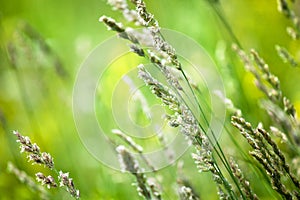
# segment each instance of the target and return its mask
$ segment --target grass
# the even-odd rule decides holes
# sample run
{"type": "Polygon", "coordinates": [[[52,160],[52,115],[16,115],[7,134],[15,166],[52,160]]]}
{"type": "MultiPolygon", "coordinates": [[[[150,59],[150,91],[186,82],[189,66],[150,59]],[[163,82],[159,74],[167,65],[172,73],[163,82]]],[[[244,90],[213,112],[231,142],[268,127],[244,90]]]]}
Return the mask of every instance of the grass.
{"type": "MultiPolygon", "coordinates": [[[[296,111],[298,107],[296,81],[288,82],[298,77],[297,56],[293,47],[298,41],[298,32],[297,15],[292,11],[294,4],[279,0],[277,6],[274,2],[270,10],[260,7],[264,15],[272,11],[276,24],[273,29],[281,33],[288,26],[285,41],[273,36],[259,46],[244,35],[231,17],[237,15],[226,12],[227,4],[217,1],[204,1],[196,5],[205,5],[204,10],[209,10],[209,14],[214,16],[222,35],[217,37],[201,36],[200,41],[205,38],[206,49],[212,56],[214,49],[213,41],[220,40],[214,58],[218,65],[217,69],[225,81],[226,96],[218,91],[219,97],[207,95],[207,89],[199,76],[190,76],[188,66],[182,57],[177,57],[176,52],[160,30],[156,15],[165,16],[169,12],[155,13],[155,17],[148,11],[153,10],[154,2],[147,9],[142,1],[133,1],[130,6],[115,4],[117,0],[110,3],[125,16],[112,14],[109,10],[102,13],[115,15],[117,20],[104,16],[99,19],[119,35],[120,39],[125,39],[139,59],[130,58],[114,63],[123,66],[141,65],[137,68],[131,68],[144,83],[143,90],[131,98],[132,103],[140,107],[135,109],[134,118],[143,129],[137,133],[135,128],[123,127],[112,120],[120,119],[118,111],[111,116],[105,113],[117,108],[104,100],[106,91],[114,91],[121,75],[119,70],[107,71],[102,75],[108,86],[97,88],[101,93],[95,103],[101,125],[104,121],[105,133],[115,154],[119,153],[122,170],[131,172],[132,177],[109,168],[121,168],[116,162],[106,167],[91,158],[87,157],[88,153],[75,135],[76,131],[72,123],[71,107],[70,103],[72,82],[75,80],[74,69],[70,69],[64,65],[62,53],[56,53],[45,39],[28,24],[23,22],[5,45],[6,53],[2,82],[8,87],[4,92],[1,114],[2,136],[4,161],[11,160],[16,166],[9,164],[10,171],[18,177],[23,184],[18,183],[13,176],[2,172],[1,191],[10,187],[15,193],[4,192],[3,199],[16,198],[79,198],[78,187],[82,199],[129,199],[143,197],[147,199],[275,199],[298,199],[300,187],[298,179],[297,165],[299,158],[299,123],[296,111]],[[22,136],[17,134],[23,148],[35,163],[46,165],[50,170],[37,166],[32,167],[25,163],[23,158],[19,157],[11,130],[19,127],[23,128],[21,132],[31,133],[30,137],[55,158],[55,165],[70,173],[74,179],[69,178],[69,174],[53,169],[52,158],[43,153],[27,139],[21,140],[22,136]],[[178,133],[187,140],[186,147],[191,146],[180,159],[174,158],[174,149],[169,148],[170,142],[177,138],[178,133]],[[160,118],[161,112],[157,115],[153,109],[160,102],[163,106],[165,122],[162,131],[147,129],[147,123],[160,122],[149,118],[150,114],[160,118]],[[228,108],[224,124],[213,111],[211,98],[219,98],[228,108]],[[151,157],[151,152],[158,149],[162,152],[170,165],[163,169],[157,165],[158,157],[151,157]],[[47,196],[37,183],[31,179],[36,174],[38,182],[49,187],[57,187],[59,179],[66,190],[47,190],[47,196]],[[209,120],[215,117],[225,130],[219,138],[209,120]],[[124,27],[142,27],[149,32],[134,32],[124,27]],[[49,172],[58,175],[58,180],[53,176],[46,176],[49,172]],[[276,14],[276,5],[284,15],[276,14]],[[143,139],[143,134],[151,136],[151,140],[143,139]],[[248,47],[257,49],[246,53],[248,47]],[[230,47],[232,43],[236,43],[233,51],[230,47]],[[138,192],[130,185],[134,182],[138,192]],[[271,43],[274,52],[269,51],[271,43]],[[159,99],[154,99],[150,91],[159,99]],[[116,22],[123,21],[124,26],[116,22]]],[[[127,94],[123,91],[116,104],[127,106],[125,100],[127,94]]],[[[261,35],[248,32],[247,34],[261,42],[261,35]]],[[[138,81],[130,75],[124,84],[138,81]]],[[[172,18],[171,22],[180,26],[186,24],[172,18]]],[[[125,120],[128,116],[123,110],[120,114],[125,120]]],[[[188,24],[197,27],[197,20],[188,24]]],[[[104,154],[108,154],[108,149],[100,149],[104,154]]],[[[178,11],[178,19],[185,17],[178,11]]],[[[263,34],[272,32],[264,29],[263,34]]],[[[1,163],[3,169],[7,163],[1,163]]],[[[185,3],[176,2],[179,6],[185,3]]]]}

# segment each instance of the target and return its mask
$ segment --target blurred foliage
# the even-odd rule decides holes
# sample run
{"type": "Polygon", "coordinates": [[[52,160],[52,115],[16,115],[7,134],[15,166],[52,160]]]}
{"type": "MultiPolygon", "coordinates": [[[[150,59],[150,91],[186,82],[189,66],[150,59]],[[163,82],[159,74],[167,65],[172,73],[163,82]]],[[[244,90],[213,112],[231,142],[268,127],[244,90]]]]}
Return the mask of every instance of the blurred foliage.
{"type": "MultiPolygon", "coordinates": [[[[19,154],[19,150],[11,131],[17,129],[22,133],[31,137],[32,141],[38,143],[43,150],[51,153],[57,166],[65,171],[69,171],[76,185],[81,191],[82,199],[129,199],[138,198],[135,189],[132,185],[133,177],[121,173],[103,165],[91,156],[81,142],[77,134],[72,112],[72,90],[77,71],[89,52],[100,43],[115,33],[107,31],[103,24],[98,23],[98,18],[102,15],[113,16],[117,19],[121,19],[121,15],[113,12],[104,0],[92,0],[87,2],[64,0],[43,1],[35,0],[19,1],[15,0],[7,1],[2,0],[0,10],[0,83],[1,87],[0,94],[0,199],[34,199],[38,197],[12,175],[7,173],[6,166],[8,161],[12,161],[18,167],[32,176],[41,169],[30,165],[26,160],[25,156],[19,154]]],[[[188,1],[176,0],[163,0],[161,1],[146,1],[148,8],[159,21],[161,26],[181,32],[191,37],[204,47],[218,65],[223,76],[227,90],[228,95],[238,107],[242,109],[248,120],[254,123],[261,121],[269,123],[265,116],[265,112],[259,109],[258,101],[263,95],[254,87],[253,76],[246,72],[231,50],[231,43],[235,42],[216,13],[214,8],[222,12],[229,25],[246,51],[252,47],[258,50],[270,66],[272,72],[280,78],[283,92],[295,105],[300,111],[299,68],[291,68],[288,64],[284,64],[276,54],[275,45],[285,46],[299,60],[299,42],[291,40],[286,33],[286,27],[291,24],[284,16],[277,11],[277,6],[275,2],[253,0],[249,1],[229,0],[220,1],[192,0],[188,1]]],[[[138,59],[129,56],[126,60],[119,61],[124,66],[123,71],[117,70],[107,71],[101,87],[106,87],[99,94],[99,103],[96,107],[99,119],[106,120],[106,132],[114,126],[105,113],[109,111],[110,92],[123,73],[130,69],[125,67],[139,63],[138,59]]],[[[194,178],[191,181],[200,193],[203,199],[216,199],[216,189],[211,183],[210,176],[198,173],[189,155],[182,156],[186,166],[185,176],[194,178]]],[[[164,199],[173,199],[177,198],[175,186],[176,182],[176,166],[170,166],[161,170],[159,176],[163,177],[162,183],[165,194],[164,199]]],[[[50,191],[54,199],[70,197],[63,191],[50,191]]],[[[269,191],[261,189],[259,185],[255,185],[258,194],[268,199],[269,191]]],[[[120,98],[120,104],[124,103],[120,98]]]]}

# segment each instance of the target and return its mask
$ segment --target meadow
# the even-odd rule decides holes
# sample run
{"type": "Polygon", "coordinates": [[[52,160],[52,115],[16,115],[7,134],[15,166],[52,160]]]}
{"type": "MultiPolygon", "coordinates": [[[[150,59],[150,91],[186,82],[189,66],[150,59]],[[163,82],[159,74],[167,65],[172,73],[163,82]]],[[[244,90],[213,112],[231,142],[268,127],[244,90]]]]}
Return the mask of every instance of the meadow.
{"type": "Polygon", "coordinates": [[[0,86],[0,199],[205,199],[300,199],[300,125],[299,121],[300,97],[299,39],[300,35],[299,1],[280,0],[276,1],[200,0],[125,1],[121,0],[99,1],[21,1],[12,0],[1,3],[0,14],[0,86]]]}

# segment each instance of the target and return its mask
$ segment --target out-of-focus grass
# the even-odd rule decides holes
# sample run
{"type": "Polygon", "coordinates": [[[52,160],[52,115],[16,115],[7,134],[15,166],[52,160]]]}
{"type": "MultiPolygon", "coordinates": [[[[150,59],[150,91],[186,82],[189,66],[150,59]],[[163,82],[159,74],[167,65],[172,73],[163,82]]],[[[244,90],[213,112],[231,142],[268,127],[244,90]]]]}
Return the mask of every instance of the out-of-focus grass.
{"type": "MultiPolygon", "coordinates": [[[[102,14],[115,16],[118,20],[118,15],[112,12],[104,0],[98,1],[94,0],[86,2],[65,0],[61,1],[20,1],[12,0],[7,2],[2,1],[0,11],[0,39],[1,45],[0,60],[0,128],[0,199],[34,199],[35,195],[25,186],[18,182],[14,176],[6,173],[6,161],[12,161],[21,169],[33,176],[38,170],[26,162],[25,156],[20,156],[12,131],[16,129],[22,133],[30,136],[34,142],[39,143],[43,151],[51,152],[57,167],[70,172],[76,185],[81,191],[82,199],[131,199],[137,196],[134,188],[131,184],[134,178],[104,166],[93,158],[86,150],[80,141],[76,131],[72,113],[72,89],[78,68],[90,51],[112,34],[97,20],[102,14]],[[20,22],[29,24],[44,38],[46,42],[59,58],[68,75],[64,77],[56,72],[53,64],[39,64],[36,59],[29,59],[32,54],[40,58],[39,52],[34,50],[35,44],[30,41],[23,46],[15,40],[14,33],[20,22]],[[15,71],[10,65],[6,47],[10,41],[25,49],[27,44],[31,44],[28,54],[24,53],[15,71]]],[[[231,39],[221,22],[206,1],[192,0],[188,1],[174,0],[165,0],[161,1],[147,1],[148,8],[160,22],[161,26],[182,32],[193,38],[204,47],[220,66],[220,70],[224,75],[229,86],[233,85],[233,89],[227,92],[253,122],[264,120],[263,115],[257,116],[257,100],[261,97],[261,93],[252,86],[253,78],[244,72],[243,68],[236,68],[230,59],[220,61],[216,53],[216,49],[221,40],[225,41],[225,54],[230,51],[231,39]],[[236,82],[229,79],[234,76],[240,80],[241,87],[236,86],[236,82]]],[[[257,0],[249,1],[229,0],[231,1],[221,1],[224,13],[233,31],[245,48],[256,48],[271,66],[271,70],[281,79],[283,90],[290,99],[295,102],[296,108],[300,111],[300,92],[298,86],[299,69],[292,69],[275,56],[274,44],[285,44],[293,50],[297,44],[290,42],[285,32],[285,28],[289,22],[283,16],[277,12],[275,3],[268,3],[257,0]]],[[[215,188],[209,184],[211,180],[208,176],[198,174],[189,156],[184,155],[187,167],[186,176],[193,177],[192,182],[200,192],[207,194],[207,198],[214,199],[215,188]]],[[[162,183],[166,185],[166,199],[174,199],[176,195],[174,190],[176,167],[172,166],[162,170],[161,174],[164,178],[162,183]]],[[[111,71],[105,76],[103,85],[108,87],[123,74],[111,71]]],[[[107,114],[101,108],[100,103],[98,113],[100,119],[107,119],[107,114]]],[[[104,100],[112,95],[109,89],[101,91],[104,100]]],[[[53,195],[68,197],[63,191],[53,195]]],[[[107,127],[114,126],[111,122],[107,120],[107,127]]],[[[130,58],[121,64],[131,63],[130,58]]]]}

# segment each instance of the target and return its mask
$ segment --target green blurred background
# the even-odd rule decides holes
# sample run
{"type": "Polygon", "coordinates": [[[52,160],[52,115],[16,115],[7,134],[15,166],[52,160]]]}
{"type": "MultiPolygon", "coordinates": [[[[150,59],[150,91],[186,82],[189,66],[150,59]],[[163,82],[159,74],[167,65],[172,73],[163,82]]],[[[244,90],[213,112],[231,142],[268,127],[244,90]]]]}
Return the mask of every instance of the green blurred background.
{"type": "MultiPolygon", "coordinates": [[[[0,199],[38,199],[37,195],[5,170],[9,160],[33,177],[36,172],[40,170],[51,173],[45,169],[33,166],[27,162],[25,156],[19,154],[19,148],[11,131],[18,130],[23,134],[30,136],[32,140],[40,145],[42,151],[48,151],[54,158],[56,167],[65,171],[69,171],[81,193],[82,199],[138,199],[135,187],[131,185],[134,178],[127,174],[123,174],[103,165],[91,156],[81,142],[77,134],[72,112],[72,91],[78,69],[83,61],[96,46],[114,34],[108,31],[104,25],[98,22],[99,17],[104,14],[122,20],[121,14],[112,11],[109,5],[103,0],[78,1],[58,0],[49,1],[45,0],[9,1],[0,0],[0,42],[1,46],[0,57],[0,159],[0,199]],[[17,47],[17,60],[14,67],[11,62],[8,55],[11,45],[17,47]],[[34,33],[32,37],[24,36],[24,30],[34,33]]],[[[223,23],[206,0],[163,0],[159,1],[146,1],[149,11],[153,13],[160,23],[161,27],[176,30],[189,36],[201,44],[218,65],[227,87],[227,94],[246,115],[248,120],[254,123],[261,121],[268,123],[265,112],[260,110],[258,101],[263,95],[254,87],[252,74],[246,73],[240,63],[231,52],[230,46],[233,41],[223,23]]],[[[292,41],[286,34],[286,28],[291,22],[277,11],[276,1],[266,1],[254,0],[248,1],[232,0],[220,1],[224,16],[245,50],[256,48],[269,64],[271,69],[280,79],[284,93],[295,105],[297,110],[300,110],[300,90],[299,84],[300,70],[283,63],[276,54],[274,44],[283,45],[299,58],[299,42],[292,41]]],[[[208,174],[198,174],[189,155],[184,156],[186,168],[185,173],[187,177],[193,177],[190,181],[201,194],[204,199],[216,199],[216,190],[208,174]]],[[[176,166],[169,166],[159,172],[164,187],[165,199],[176,199],[176,166]]],[[[53,199],[71,199],[64,191],[56,190],[50,194],[53,199]]],[[[268,199],[268,192],[261,191],[257,185],[258,193],[268,199]]],[[[139,63],[138,59],[131,61],[136,57],[131,57],[122,62],[139,63]]],[[[112,73],[107,75],[107,81],[114,80],[112,73]]],[[[101,116],[107,114],[96,111],[101,116]]]]}

